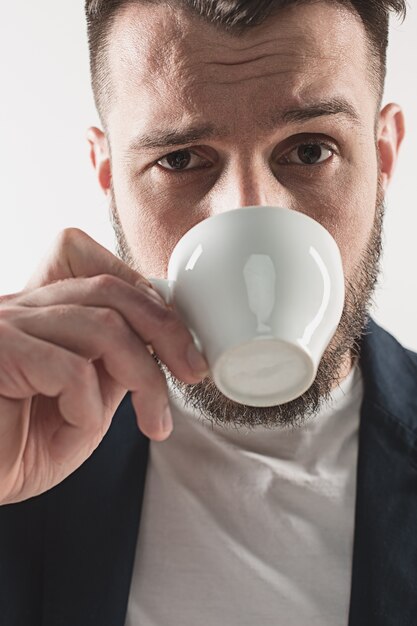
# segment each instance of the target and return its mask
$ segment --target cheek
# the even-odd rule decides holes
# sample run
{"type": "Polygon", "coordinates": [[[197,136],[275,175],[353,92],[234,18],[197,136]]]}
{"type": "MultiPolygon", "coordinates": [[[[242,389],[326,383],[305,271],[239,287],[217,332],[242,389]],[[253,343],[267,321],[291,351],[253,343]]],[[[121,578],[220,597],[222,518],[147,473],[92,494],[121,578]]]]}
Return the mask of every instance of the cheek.
{"type": "Polygon", "coordinates": [[[352,206],[349,215],[341,219],[335,237],[341,253],[345,275],[348,278],[352,278],[356,270],[361,256],[364,252],[369,241],[373,225],[375,213],[375,197],[368,198],[368,203],[364,203],[364,197],[359,200],[363,203],[352,206]]]}
{"type": "Polygon", "coordinates": [[[147,277],[162,278],[166,277],[168,262],[174,247],[181,237],[192,225],[188,223],[181,224],[178,211],[170,210],[166,199],[159,197],[150,189],[134,185],[124,175],[118,178],[114,171],[113,179],[114,196],[118,214],[124,236],[131,254],[140,272],[147,277]]]}
{"type": "Polygon", "coordinates": [[[345,276],[351,278],[356,270],[359,260],[367,245],[373,228],[377,197],[377,169],[375,165],[375,170],[367,172],[363,170],[354,175],[350,172],[345,175],[339,174],[334,183],[323,194],[323,189],[316,191],[311,199],[308,214],[322,224],[330,233],[338,244],[342,258],[345,276]]]}

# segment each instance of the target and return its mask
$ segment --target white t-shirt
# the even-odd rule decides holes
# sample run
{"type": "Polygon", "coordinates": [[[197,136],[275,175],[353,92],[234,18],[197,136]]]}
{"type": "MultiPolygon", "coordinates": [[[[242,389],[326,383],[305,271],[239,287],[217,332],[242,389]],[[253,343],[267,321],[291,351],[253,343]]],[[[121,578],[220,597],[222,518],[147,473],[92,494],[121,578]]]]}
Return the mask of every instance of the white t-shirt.
{"type": "Polygon", "coordinates": [[[169,439],[161,443],[151,443],[141,522],[128,607],[126,626],[347,626],[350,594],[355,504],[359,417],[363,391],[360,369],[357,365],[334,393],[331,401],[314,420],[295,431],[270,430],[260,427],[246,433],[214,426],[184,407],[180,399],[170,396],[175,429],[169,439]]]}

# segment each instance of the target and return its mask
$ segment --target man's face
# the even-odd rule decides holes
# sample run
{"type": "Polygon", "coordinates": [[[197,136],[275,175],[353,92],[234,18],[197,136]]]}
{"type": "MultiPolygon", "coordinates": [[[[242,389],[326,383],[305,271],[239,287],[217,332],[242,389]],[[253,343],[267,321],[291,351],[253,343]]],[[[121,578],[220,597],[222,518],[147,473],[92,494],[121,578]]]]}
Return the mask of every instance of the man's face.
{"type": "Polygon", "coordinates": [[[114,90],[114,101],[108,117],[109,138],[111,146],[113,187],[119,216],[128,247],[139,270],[146,276],[165,277],[170,254],[181,236],[195,224],[212,215],[244,205],[279,205],[308,214],[326,227],[335,238],[341,250],[346,275],[350,275],[368,239],[374,217],[378,173],[375,140],[376,99],[368,75],[369,56],[363,26],[353,14],[338,5],[309,3],[279,13],[261,26],[238,37],[228,35],[178,9],[174,11],[164,6],[130,5],[117,19],[110,48],[111,78],[114,90]],[[342,99],[358,112],[358,123],[343,113],[297,121],[295,112],[287,123],[280,121],[284,113],[342,99]],[[152,148],[141,147],[140,136],[151,135],[157,139],[171,131],[176,133],[200,126],[213,126],[212,137],[152,148]],[[323,144],[317,151],[321,163],[301,166],[297,146],[311,142],[323,144]]]}
{"type": "Polygon", "coordinates": [[[257,205],[283,206],[306,214],[321,223],[333,236],[341,251],[348,295],[343,320],[318,374],[318,382],[312,396],[306,395],[299,403],[264,409],[245,407],[227,401],[208,378],[198,385],[185,385],[169,377],[208,417],[219,422],[271,425],[293,423],[319,405],[342,373],[350,368],[350,349],[358,337],[376,277],[379,254],[383,196],[375,135],[377,96],[368,71],[370,60],[364,28],[358,17],[343,7],[324,3],[306,3],[280,12],[261,25],[236,38],[181,10],[155,5],[130,5],[117,16],[108,53],[114,97],[107,119],[112,181],[109,193],[121,257],[146,277],[166,277],[169,258],[176,243],[192,226],[213,215],[242,206],[257,205]]]}

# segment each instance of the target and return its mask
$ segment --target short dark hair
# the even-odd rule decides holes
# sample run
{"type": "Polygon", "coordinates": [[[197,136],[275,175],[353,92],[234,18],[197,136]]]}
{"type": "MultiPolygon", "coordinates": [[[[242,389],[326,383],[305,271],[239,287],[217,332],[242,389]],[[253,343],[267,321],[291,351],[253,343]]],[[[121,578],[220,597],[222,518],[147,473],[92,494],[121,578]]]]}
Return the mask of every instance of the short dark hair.
{"type": "MultiPolygon", "coordinates": [[[[275,11],[298,4],[303,4],[314,0],[85,0],[85,11],[87,23],[91,75],[94,98],[102,123],[106,126],[106,112],[110,103],[111,93],[110,75],[106,57],[110,31],[118,12],[123,6],[135,4],[155,4],[182,7],[230,33],[240,34],[251,27],[261,24],[275,11]]],[[[342,5],[357,13],[363,22],[368,37],[372,57],[371,72],[375,79],[376,90],[381,101],[385,82],[390,11],[394,12],[400,17],[404,18],[406,13],[406,0],[324,0],[342,5]]]]}

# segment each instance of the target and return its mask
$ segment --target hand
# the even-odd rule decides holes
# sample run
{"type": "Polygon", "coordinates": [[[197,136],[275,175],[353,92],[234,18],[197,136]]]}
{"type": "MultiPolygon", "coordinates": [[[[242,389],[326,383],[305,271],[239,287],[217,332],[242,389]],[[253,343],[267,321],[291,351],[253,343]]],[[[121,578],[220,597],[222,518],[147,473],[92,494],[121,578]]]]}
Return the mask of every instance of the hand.
{"type": "Polygon", "coordinates": [[[114,414],[125,393],[130,389],[139,429],[155,442],[166,439],[172,429],[166,380],[150,353],[155,352],[177,378],[187,383],[197,383],[209,372],[204,359],[200,371],[194,371],[188,360],[188,350],[194,347],[192,336],[175,311],[167,306],[148,281],[79,229],[67,229],[61,233],[49,257],[22,292],[0,298],[0,504],[17,502],[39,494],[58,484],[81,465],[94,451],[109,429],[114,414]]]}

